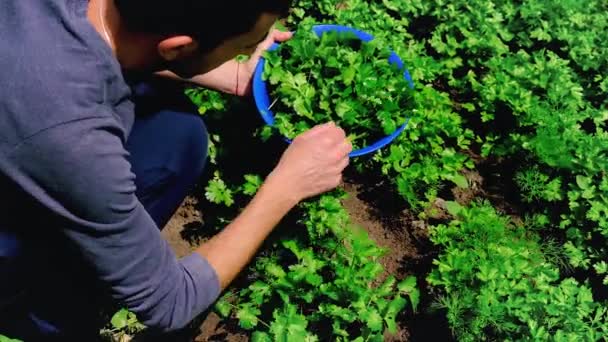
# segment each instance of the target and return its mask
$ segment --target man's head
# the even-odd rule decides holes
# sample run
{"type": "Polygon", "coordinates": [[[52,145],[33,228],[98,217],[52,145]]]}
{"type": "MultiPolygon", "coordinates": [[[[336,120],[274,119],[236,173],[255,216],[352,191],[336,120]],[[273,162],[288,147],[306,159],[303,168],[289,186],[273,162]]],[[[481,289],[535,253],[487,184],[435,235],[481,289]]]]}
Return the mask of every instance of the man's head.
{"type": "Polygon", "coordinates": [[[291,0],[114,0],[123,22],[130,31],[162,37],[158,44],[159,56],[168,68],[184,77],[210,70],[240,54],[251,54],[259,42],[264,39],[276,19],[288,11],[291,0]]]}

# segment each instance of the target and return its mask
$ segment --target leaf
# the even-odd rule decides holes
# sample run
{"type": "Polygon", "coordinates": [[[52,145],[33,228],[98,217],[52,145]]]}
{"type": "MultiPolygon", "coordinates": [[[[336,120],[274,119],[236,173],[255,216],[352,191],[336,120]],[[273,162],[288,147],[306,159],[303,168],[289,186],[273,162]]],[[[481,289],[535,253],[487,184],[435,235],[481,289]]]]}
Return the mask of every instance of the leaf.
{"type": "Polygon", "coordinates": [[[283,278],[287,275],[286,274],[282,267],[275,263],[268,263],[265,269],[268,274],[277,278],[283,278]]]}
{"type": "Polygon", "coordinates": [[[349,333],[344,329],[342,327],[339,321],[338,320],[334,320],[332,325],[333,333],[334,334],[338,336],[347,337],[349,337],[349,333]]]}
{"type": "Polygon", "coordinates": [[[419,303],[420,299],[420,290],[417,288],[415,288],[409,293],[409,297],[412,305],[413,311],[416,312],[417,311],[417,307],[419,303]]]}
{"type": "Polygon", "coordinates": [[[258,316],[262,313],[259,309],[252,306],[253,305],[246,304],[237,309],[236,315],[239,320],[239,325],[244,329],[250,330],[254,328],[258,323],[258,316]]]}
{"type": "Polygon", "coordinates": [[[398,290],[402,293],[410,293],[416,289],[416,285],[417,281],[415,276],[408,276],[407,278],[400,282],[397,286],[398,290]]]}
{"type": "Polygon", "coordinates": [[[451,180],[454,183],[459,187],[462,188],[468,188],[469,186],[468,180],[463,175],[459,174],[455,174],[451,180]]]}
{"type": "Polygon", "coordinates": [[[393,292],[393,287],[396,281],[395,277],[391,275],[385,281],[382,285],[378,287],[376,291],[376,295],[380,297],[384,297],[389,295],[393,292]]]}
{"type": "Polygon", "coordinates": [[[1,334],[0,335],[0,342],[23,342],[21,341],[16,339],[12,339],[5,336],[1,334]]]}
{"type": "Polygon", "coordinates": [[[458,203],[454,201],[447,201],[446,204],[445,202],[446,208],[449,214],[455,217],[457,217],[463,209],[463,207],[458,203]]]}
{"type": "Polygon", "coordinates": [[[239,63],[243,63],[247,62],[250,58],[250,56],[248,55],[240,54],[235,57],[235,60],[239,63]]]}
{"type": "Polygon", "coordinates": [[[608,273],[608,263],[607,263],[604,261],[600,261],[600,262],[593,265],[594,268],[597,274],[603,274],[608,273]]]}
{"type": "Polygon", "coordinates": [[[306,342],[318,342],[319,340],[317,336],[313,334],[307,333],[303,341],[306,342]]]}
{"type": "Polygon", "coordinates": [[[251,336],[251,342],[272,342],[270,335],[264,332],[256,331],[251,336]]]}
{"type": "Polygon", "coordinates": [[[321,293],[331,299],[335,300],[339,300],[340,296],[340,295],[335,285],[334,285],[330,283],[323,283],[325,284],[321,284],[319,288],[321,293]]]}
{"type": "Polygon", "coordinates": [[[232,191],[227,187],[225,183],[220,177],[219,172],[215,172],[214,178],[210,181],[206,188],[205,197],[211,202],[217,204],[223,204],[229,207],[233,205],[234,201],[232,195],[232,191]]]}
{"type": "Polygon", "coordinates": [[[339,102],[336,107],[336,113],[340,118],[344,119],[349,114],[355,114],[356,112],[354,108],[352,103],[349,101],[342,101],[344,102],[339,102]]]}
{"type": "Polygon", "coordinates": [[[271,126],[265,126],[260,129],[258,133],[263,142],[264,141],[268,141],[272,136],[274,132],[273,127],[271,126]]]}
{"type": "Polygon", "coordinates": [[[295,111],[297,114],[305,117],[310,120],[314,121],[313,113],[308,104],[304,98],[297,98],[294,102],[293,107],[295,111]]]}
{"type": "Polygon", "coordinates": [[[316,287],[320,286],[323,282],[323,278],[320,275],[312,273],[308,273],[305,278],[306,282],[315,287],[316,287]]]}
{"type": "Polygon", "coordinates": [[[400,292],[409,296],[412,306],[413,310],[416,311],[419,303],[420,297],[420,290],[416,286],[417,281],[415,276],[409,276],[404,280],[397,285],[397,287],[400,292]]]}
{"type": "Polygon", "coordinates": [[[128,318],[129,312],[128,310],[123,308],[124,309],[119,310],[116,314],[115,313],[111,320],[112,327],[116,329],[122,329],[128,326],[128,318]]]}
{"type": "Polygon", "coordinates": [[[222,298],[216,302],[215,307],[216,311],[220,314],[221,317],[225,318],[229,317],[232,310],[232,307],[230,303],[226,300],[222,298]]]}
{"type": "Polygon", "coordinates": [[[383,319],[381,315],[379,314],[377,310],[371,309],[369,309],[361,313],[361,318],[366,324],[369,329],[373,331],[381,331],[383,327],[383,319]]]}
{"type": "Polygon", "coordinates": [[[387,308],[386,312],[384,316],[384,320],[387,325],[388,331],[393,334],[397,332],[397,326],[395,320],[396,317],[399,313],[405,306],[408,302],[403,298],[398,296],[392,300],[389,304],[387,308]]]}
{"type": "Polygon", "coordinates": [[[306,303],[311,304],[314,300],[316,297],[316,293],[313,291],[307,291],[305,294],[301,295],[301,297],[306,303]]]}
{"type": "Polygon", "coordinates": [[[290,239],[291,240],[286,240],[282,241],[282,245],[289,250],[300,260],[302,259],[302,252],[296,240],[290,239]]]}
{"type": "Polygon", "coordinates": [[[576,178],[576,182],[579,187],[583,190],[584,190],[588,189],[591,185],[591,178],[580,175],[577,175],[576,178]]]}
{"type": "Polygon", "coordinates": [[[274,310],[273,317],[275,318],[270,327],[270,331],[274,336],[276,341],[284,341],[289,342],[294,341],[316,341],[314,335],[310,335],[306,330],[308,322],[304,316],[297,313],[297,308],[293,305],[289,305],[282,310],[274,310]]]}
{"type": "Polygon", "coordinates": [[[332,304],[330,304],[325,307],[323,311],[327,312],[328,315],[333,316],[339,318],[344,321],[350,323],[354,322],[357,318],[357,316],[355,312],[348,308],[339,307],[339,306],[332,304]]]}
{"type": "Polygon", "coordinates": [[[397,130],[397,125],[393,117],[392,113],[391,113],[387,111],[383,110],[379,112],[378,113],[378,118],[380,121],[384,134],[388,135],[391,134],[397,130]]]}
{"type": "Polygon", "coordinates": [[[258,175],[254,175],[248,174],[244,176],[246,183],[243,185],[242,190],[245,195],[253,196],[258,190],[262,184],[263,182],[262,178],[258,175]]]}
{"type": "Polygon", "coordinates": [[[342,79],[345,85],[350,85],[353,81],[355,77],[357,72],[356,68],[351,66],[344,69],[342,73],[342,79]]]}
{"type": "Polygon", "coordinates": [[[249,286],[251,293],[250,297],[254,304],[258,305],[262,305],[263,304],[266,297],[271,294],[271,289],[270,285],[258,280],[249,286]]]}

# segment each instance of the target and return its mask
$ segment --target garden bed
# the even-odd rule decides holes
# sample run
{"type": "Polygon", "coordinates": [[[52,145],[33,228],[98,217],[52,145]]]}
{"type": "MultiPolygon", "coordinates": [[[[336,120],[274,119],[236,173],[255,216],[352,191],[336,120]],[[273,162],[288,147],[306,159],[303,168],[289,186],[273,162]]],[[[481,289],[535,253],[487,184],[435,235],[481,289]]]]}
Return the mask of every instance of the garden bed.
{"type": "MultiPolygon", "coordinates": [[[[338,23],[370,32],[401,56],[416,85],[408,128],[390,145],[374,155],[353,160],[344,188],[349,197],[344,199],[338,191],[307,202],[294,211],[281,223],[262,251],[215,308],[224,318],[211,314],[203,324],[194,324],[186,340],[252,339],[257,341],[342,340],[368,341],[484,340],[601,340],[608,336],[607,288],[608,282],[608,133],[608,46],[604,37],[608,29],[608,8],[606,2],[526,1],[426,1],[299,0],[286,23],[295,27],[312,16],[317,23],[338,23]],[[300,254],[305,247],[315,252],[320,266],[303,282],[296,272],[303,263],[291,254],[300,254]],[[355,244],[363,246],[361,250],[352,249],[353,260],[328,253],[327,246],[349,250],[355,244]],[[364,273],[345,279],[340,261],[354,264],[352,269],[364,273]],[[351,223],[369,232],[372,243],[357,234],[351,223]],[[370,284],[364,291],[354,283],[364,275],[370,284]],[[264,298],[252,295],[251,287],[264,290],[264,298]],[[388,248],[388,253],[380,258],[375,245],[388,248]],[[335,293],[334,283],[343,285],[351,279],[354,287],[343,286],[335,293]],[[310,284],[322,284],[320,293],[310,290],[310,284]],[[360,302],[361,297],[373,304],[368,311],[360,302]],[[323,308],[318,316],[311,308],[311,303],[323,308]],[[288,326],[294,329],[294,335],[282,335],[288,326]],[[370,274],[363,272],[369,263],[375,269],[370,274]],[[296,283],[298,291],[285,291],[296,283]]],[[[265,142],[255,135],[263,123],[250,102],[227,107],[229,114],[206,115],[214,146],[205,189],[197,189],[164,233],[179,252],[190,251],[189,242],[196,242],[224,226],[247,201],[256,178],[248,178],[243,187],[244,174],[266,176],[286,144],[277,134],[265,142]]],[[[208,95],[198,92],[192,98],[201,106],[208,95]]]]}

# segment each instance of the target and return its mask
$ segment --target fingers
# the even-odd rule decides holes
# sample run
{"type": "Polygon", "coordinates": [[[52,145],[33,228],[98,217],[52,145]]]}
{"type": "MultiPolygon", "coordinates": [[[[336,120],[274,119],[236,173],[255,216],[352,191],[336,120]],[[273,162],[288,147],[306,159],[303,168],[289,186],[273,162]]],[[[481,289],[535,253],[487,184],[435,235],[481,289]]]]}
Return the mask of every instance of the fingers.
{"type": "Polygon", "coordinates": [[[332,124],[328,127],[325,139],[327,140],[327,144],[332,147],[341,144],[345,141],[346,141],[346,135],[345,131],[341,128],[332,123],[330,123],[332,124]]]}
{"type": "Polygon", "coordinates": [[[311,129],[301,134],[300,137],[306,139],[310,138],[315,137],[333,127],[335,127],[335,123],[331,122],[327,122],[329,123],[322,124],[315,126],[311,129]]]}
{"type": "Polygon", "coordinates": [[[285,32],[274,29],[271,34],[273,36],[273,40],[279,42],[283,42],[288,40],[292,38],[293,37],[293,33],[291,32],[285,32]]]}
{"type": "Polygon", "coordinates": [[[343,177],[341,173],[340,175],[338,175],[335,179],[333,183],[333,188],[335,188],[341,185],[343,181],[343,177]]]}
{"type": "Polygon", "coordinates": [[[259,44],[254,52],[250,57],[250,61],[255,61],[257,64],[257,62],[264,52],[270,48],[274,42],[274,40],[272,34],[270,32],[266,39],[259,44]]]}
{"type": "Polygon", "coordinates": [[[350,159],[348,154],[350,150],[350,148],[345,148],[341,146],[339,152],[336,153],[336,157],[335,162],[332,166],[332,172],[338,173],[340,174],[347,168],[350,163],[350,159]]]}
{"type": "Polygon", "coordinates": [[[275,41],[275,35],[274,31],[271,31],[264,40],[258,46],[256,50],[256,52],[260,52],[260,53],[270,48],[275,41]]]}
{"type": "Polygon", "coordinates": [[[338,169],[341,172],[349,166],[350,160],[348,156],[347,156],[343,158],[338,165],[338,169]]]}
{"type": "Polygon", "coordinates": [[[349,153],[352,152],[352,145],[348,140],[344,140],[341,144],[338,150],[340,155],[348,157],[349,153]]]}
{"type": "Polygon", "coordinates": [[[265,51],[269,49],[275,42],[283,42],[291,38],[294,35],[290,32],[284,32],[274,29],[270,31],[265,40],[260,43],[253,54],[252,53],[251,60],[257,61],[265,51]]]}

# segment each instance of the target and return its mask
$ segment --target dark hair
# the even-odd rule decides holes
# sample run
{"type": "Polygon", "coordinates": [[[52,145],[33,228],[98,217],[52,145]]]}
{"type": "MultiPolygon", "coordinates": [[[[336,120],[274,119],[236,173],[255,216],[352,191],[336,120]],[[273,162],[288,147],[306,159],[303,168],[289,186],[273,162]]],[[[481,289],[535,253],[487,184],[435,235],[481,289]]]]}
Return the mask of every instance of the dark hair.
{"type": "Polygon", "coordinates": [[[119,12],[129,29],[140,32],[160,34],[183,34],[191,36],[198,41],[200,48],[203,52],[209,51],[220,45],[223,40],[251,31],[261,14],[265,12],[282,15],[286,14],[292,0],[114,0],[119,12]]]}

